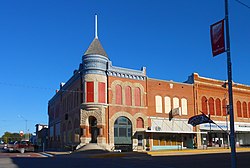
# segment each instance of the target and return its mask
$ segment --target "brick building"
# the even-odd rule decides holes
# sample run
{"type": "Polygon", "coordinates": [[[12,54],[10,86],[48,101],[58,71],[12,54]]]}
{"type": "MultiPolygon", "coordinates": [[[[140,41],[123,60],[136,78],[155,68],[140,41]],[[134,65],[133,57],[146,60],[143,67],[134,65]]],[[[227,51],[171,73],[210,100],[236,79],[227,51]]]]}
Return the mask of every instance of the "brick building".
{"type": "MultiPolygon", "coordinates": [[[[60,83],[60,88],[53,97],[49,101],[48,105],[49,125],[49,147],[54,148],[62,148],[68,145],[74,145],[80,147],[90,143],[95,143],[104,148],[110,150],[116,149],[137,150],[145,150],[149,146],[151,150],[166,149],[191,148],[196,146],[200,147],[205,143],[213,146],[218,139],[223,146],[226,140],[224,133],[213,126],[214,130],[207,127],[207,125],[201,125],[194,128],[188,124],[188,119],[202,111],[207,114],[211,114],[211,118],[220,123],[225,123],[225,115],[226,98],[227,94],[226,89],[226,82],[200,77],[196,74],[191,75],[187,82],[180,83],[176,82],[149,78],[144,67],[140,70],[136,70],[113,66],[111,61],[102,46],[98,38],[96,32],[96,36],[82,57],[82,62],[69,80],[65,83],[60,83]]],[[[236,131],[238,131],[237,138],[239,144],[250,144],[247,139],[250,135],[248,133],[250,126],[249,120],[250,116],[250,96],[249,98],[250,87],[238,84],[234,87],[237,116],[236,117],[236,131]]]]}
{"type": "MultiPolygon", "coordinates": [[[[207,132],[207,134],[198,134],[198,141],[199,145],[207,144],[209,146],[223,146],[228,145],[229,139],[227,135],[227,128],[230,129],[229,114],[228,116],[227,108],[229,100],[228,95],[228,88],[227,81],[223,81],[209,78],[201,77],[196,73],[194,73],[188,79],[187,83],[192,83],[194,86],[194,96],[195,102],[194,106],[195,110],[195,114],[202,112],[209,114],[211,118],[217,125],[213,124],[202,124],[196,128],[200,130],[200,131],[207,132]]],[[[236,146],[243,145],[250,145],[250,86],[244,85],[237,83],[233,83],[233,100],[234,114],[236,142],[236,146]]]]}

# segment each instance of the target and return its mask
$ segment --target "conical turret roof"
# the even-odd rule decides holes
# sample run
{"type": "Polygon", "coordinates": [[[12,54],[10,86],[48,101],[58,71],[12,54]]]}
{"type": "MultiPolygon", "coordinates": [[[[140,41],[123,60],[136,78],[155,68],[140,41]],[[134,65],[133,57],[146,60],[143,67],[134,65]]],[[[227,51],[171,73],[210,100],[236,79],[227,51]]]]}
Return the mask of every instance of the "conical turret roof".
{"type": "Polygon", "coordinates": [[[85,56],[89,55],[96,54],[104,56],[108,58],[108,56],[102,46],[98,38],[94,38],[94,39],[90,45],[87,50],[84,54],[85,56]]]}

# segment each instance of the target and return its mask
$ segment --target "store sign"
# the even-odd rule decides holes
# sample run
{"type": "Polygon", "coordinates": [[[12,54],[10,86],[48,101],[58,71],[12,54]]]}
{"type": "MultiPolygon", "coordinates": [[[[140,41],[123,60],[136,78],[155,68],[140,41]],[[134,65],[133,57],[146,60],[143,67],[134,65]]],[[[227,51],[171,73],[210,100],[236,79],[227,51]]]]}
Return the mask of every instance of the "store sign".
{"type": "MultiPolygon", "coordinates": [[[[200,130],[221,130],[221,128],[226,131],[227,130],[227,126],[226,123],[224,123],[220,122],[220,123],[215,121],[216,124],[211,124],[213,123],[209,124],[210,123],[202,124],[200,126],[200,130]]],[[[235,125],[235,131],[238,132],[236,131],[241,132],[239,131],[246,132],[250,132],[250,124],[241,122],[236,122],[235,125]]],[[[230,130],[230,123],[228,123],[228,130],[230,130]]]]}
{"type": "Polygon", "coordinates": [[[214,124],[210,123],[212,124],[207,123],[205,124],[201,124],[200,127],[201,130],[222,130],[222,129],[226,131],[227,129],[227,128],[226,124],[221,123],[216,125],[217,124],[214,124]]]}
{"type": "Polygon", "coordinates": [[[238,131],[249,131],[250,133],[250,125],[248,124],[235,124],[235,130],[238,131]]]}

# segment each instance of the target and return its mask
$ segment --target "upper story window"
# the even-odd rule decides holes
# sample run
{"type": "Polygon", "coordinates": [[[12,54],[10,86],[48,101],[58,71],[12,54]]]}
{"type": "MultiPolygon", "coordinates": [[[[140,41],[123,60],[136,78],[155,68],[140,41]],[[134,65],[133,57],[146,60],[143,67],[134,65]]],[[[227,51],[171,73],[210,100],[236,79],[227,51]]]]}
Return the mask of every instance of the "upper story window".
{"type": "Polygon", "coordinates": [[[173,99],[173,108],[177,108],[180,107],[179,104],[179,98],[175,97],[173,99]]]}
{"type": "Polygon", "coordinates": [[[117,85],[115,86],[116,100],[116,104],[117,104],[121,105],[122,103],[122,89],[121,85],[117,85]]]}
{"type": "Polygon", "coordinates": [[[248,104],[248,115],[250,119],[250,101],[248,104]]]}
{"type": "Polygon", "coordinates": [[[87,101],[85,102],[94,102],[94,82],[86,82],[86,88],[87,94],[86,99],[87,101]]]}
{"type": "Polygon", "coordinates": [[[241,104],[241,102],[239,101],[237,101],[237,115],[238,117],[242,117],[241,104]]]}
{"type": "Polygon", "coordinates": [[[223,99],[222,102],[222,108],[223,116],[226,116],[227,114],[227,103],[226,99],[223,99]]]}
{"type": "Polygon", "coordinates": [[[98,82],[98,102],[101,103],[105,103],[106,102],[105,99],[106,96],[105,91],[105,83],[103,82],[98,82]]]}
{"type": "Polygon", "coordinates": [[[215,102],[216,106],[216,114],[217,116],[221,116],[221,102],[219,98],[217,98],[215,102]]]}
{"type": "Polygon", "coordinates": [[[201,102],[202,100],[202,111],[204,114],[208,114],[207,103],[207,98],[204,96],[203,95],[201,102]]]}
{"type": "Polygon", "coordinates": [[[166,96],[164,99],[165,103],[165,113],[169,113],[171,110],[171,101],[170,97],[166,96]]]}
{"type": "Polygon", "coordinates": [[[126,105],[131,106],[132,104],[132,98],[131,87],[130,86],[126,86],[125,89],[125,95],[126,105]]]}
{"type": "Polygon", "coordinates": [[[187,100],[187,99],[183,98],[181,100],[181,105],[182,109],[181,107],[182,115],[187,115],[188,113],[187,107],[188,109],[187,100]]]}
{"type": "Polygon", "coordinates": [[[242,105],[243,107],[243,117],[245,118],[249,117],[247,115],[247,103],[245,102],[244,101],[242,105]]]}
{"type": "Polygon", "coordinates": [[[157,95],[156,97],[155,95],[155,103],[156,109],[156,113],[162,113],[162,97],[157,95]]]}
{"type": "Polygon", "coordinates": [[[211,97],[210,97],[208,102],[209,106],[209,114],[211,115],[215,115],[214,104],[214,99],[211,97]]]}
{"type": "Polygon", "coordinates": [[[135,106],[141,106],[141,91],[139,87],[136,87],[134,90],[135,104],[135,106]]]}

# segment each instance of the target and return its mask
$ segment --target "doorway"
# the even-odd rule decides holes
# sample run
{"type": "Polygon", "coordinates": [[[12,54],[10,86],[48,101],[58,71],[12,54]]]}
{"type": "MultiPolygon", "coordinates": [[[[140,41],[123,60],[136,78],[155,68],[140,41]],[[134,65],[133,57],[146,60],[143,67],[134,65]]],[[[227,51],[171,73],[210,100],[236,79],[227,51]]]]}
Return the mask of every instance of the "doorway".
{"type": "Polygon", "coordinates": [[[132,149],[132,124],[130,120],[127,118],[122,116],[118,118],[117,119],[114,124],[114,140],[115,148],[124,151],[131,151],[132,149]]]}
{"type": "Polygon", "coordinates": [[[95,117],[91,116],[89,118],[89,131],[91,135],[91,139],[90,143],[97,143],[97,138],[99,134],[99,129],[97,127],[97,119],[95,117]]]}

